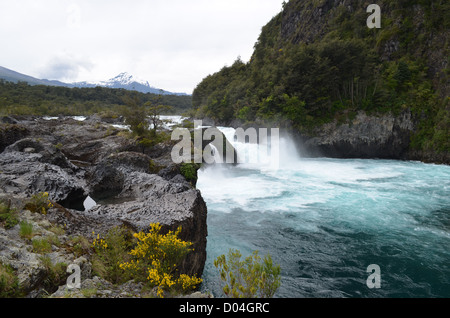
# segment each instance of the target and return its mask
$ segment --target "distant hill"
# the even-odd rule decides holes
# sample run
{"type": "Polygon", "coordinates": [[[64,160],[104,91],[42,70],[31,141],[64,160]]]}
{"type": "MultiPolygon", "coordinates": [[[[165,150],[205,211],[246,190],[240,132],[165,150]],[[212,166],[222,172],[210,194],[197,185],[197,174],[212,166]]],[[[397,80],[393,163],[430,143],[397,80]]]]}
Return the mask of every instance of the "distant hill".
{"type": "Polygon", "coordinates": [[[19,82],[26,82],[31,85],[37,85],[58,86],[67,87],[90,88],[97,87],[116,88],[120,88],[132,91],[137,91],[143,93],[148,93],[160,95],[171,95],[186,96],[186,93],[175,93],[150,86],[149,81],[140,80],[125,72],[120,74],[117,76],[106,81],[96,82],[86,82],[66,83],[54,80],[40,79],[35,78],[0,66],[0,79],[7,81],[16,83],[19,82]]]}
{"type": "Polygon", "coordinates": [[[26,75],[22,74],[6,68],[0,66],[0,79],[16,83],[19,82],[26,82],[30,84],[31,85],[42,85],[57,86],[72,87],[69,84],[58,81],[49,80],[43,79],[39,79],[26,75]]]}

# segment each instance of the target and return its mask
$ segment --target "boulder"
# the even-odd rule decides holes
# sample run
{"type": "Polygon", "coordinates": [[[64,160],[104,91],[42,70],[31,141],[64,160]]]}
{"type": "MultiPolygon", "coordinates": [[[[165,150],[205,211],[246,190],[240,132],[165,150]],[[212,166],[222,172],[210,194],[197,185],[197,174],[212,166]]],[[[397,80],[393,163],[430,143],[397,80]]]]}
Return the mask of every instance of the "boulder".
{"type": "Polygon", "coordinates": [[[183,240],[193,242],[194,253],[190,255],[183,266],[183,270],[187,273],[201,276],[206,258],[206,238],[207,234],[206,221],[207,210],[206,205],[199,191],[194,188],[183,176],[178,174],[167,180],[158,175],[149,173],[148,168],[149,156],[133,153],[124,153],[109,157],[97,165],[89,181],[90,195],[95,200],[102,200],[102,203],[84,213],[86,217],[96,219],[100,224],[111,223],[119,225],[126,225],[135,231],[147,231],[152,223],[160,223],[163,227],[163,231],[176,230],[180,225],[182,229],[180,236],[183,240]]]}
{"type": "Polygon", "coordinates": [[[79,207],[86,197],[84,188],[83,173],[78,173],[76,167],[70,163],[64,155],[56,148],[50,144],[32,139],[23,139],[6,148],[4,152],[0,154],[0,190],[0,194],[7,195],[12,195],[22,197],[30,197],[35,194],[45,192],[49,193],[49,198],[54,201],[70,207],[79,207]]]}

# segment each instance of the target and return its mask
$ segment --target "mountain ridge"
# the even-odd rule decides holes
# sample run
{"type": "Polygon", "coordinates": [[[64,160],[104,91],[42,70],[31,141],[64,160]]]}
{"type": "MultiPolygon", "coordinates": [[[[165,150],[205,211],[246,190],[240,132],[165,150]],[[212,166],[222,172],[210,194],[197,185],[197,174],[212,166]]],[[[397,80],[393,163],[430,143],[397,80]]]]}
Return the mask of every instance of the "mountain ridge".
{"type": "Polygon", "coordinates": [[[67,83],[55,80],[40,79],[0,66],[0,79],[12,82],[26,82],[31,85],[62,86],[72,88],[76,87],[80,88],[87,87],[85,88],[101,87],[123,89],[145,93],[168,95],[188,96],[189,94],[172,92],[157,88],[150,85],[148,81],[135,78],[134,76],[126,72],[121,73],[115,77],[105,81],[93,82],[84,81],[80,82],[67,83]]]}
{"type": "Polygon", "coordinates": [[[0,79],[1,79],[12,82],[16,82],[16,83],[20,81],[29,83],[31,85],[39,85],[60,86],[68,86],[68,84],[58,81],[49,80],[45,79],[38,79],[31,76],[20,73],[4,67],[0,66],[0,79]]]}

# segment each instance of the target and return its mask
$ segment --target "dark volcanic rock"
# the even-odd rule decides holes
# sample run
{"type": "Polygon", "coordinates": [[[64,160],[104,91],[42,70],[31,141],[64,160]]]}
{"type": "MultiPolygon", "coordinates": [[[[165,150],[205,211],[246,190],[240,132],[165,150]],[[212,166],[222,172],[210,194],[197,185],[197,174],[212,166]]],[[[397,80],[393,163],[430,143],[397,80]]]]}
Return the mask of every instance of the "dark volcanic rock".
{"type": "Polygon", "coordinates": [[[182,272],[201,277],[206,258],[206,247],[207,227],[206,223],[207,207],[201,195],[180,173],[180,167],[172,163],[170,157],[171,145],[160,145],[158,152],[150,155],[138,153],[135,140],[122,136],[118,130],[99,121],[78,122],[71,119],[49,121],[27,117],[26,121],[18,120],[17,126],[25,127],[26,134],[33,137],[16,140],[10,136],[4,140],[5,149],[0,155],[0,197],[12,198],[24,202],[37,193],[48,192],[51,200],[55,202],[55,208],[49,210],[47,216],[50,221],[63,226],[69,234],[91,237],[93,230],[97,233],[107,233],[113,226],[125,226],[135,231],[148,230],[151,223],[161,223],[164,232],[182,227],[180,238],[193,243],[194,252],[189,255],[181,267],[182,272]],[[88,211],[84,211],[83,203],[88,194],[99,203],[88,211]]]}
{"type": "Polygon", "coordinates": [[[48,192],[50,199],[63,204],[75,203],[84,201],[85,196],[83,175],[78,173],[76,167],[71,164],[59,150],[52,145],[34,140],[30,139],[23,139],[8,147],[5,150],[0,156],[0,169],[2,172],[0,175],[0,193],[7,195],[12,195],[24,197],[30,196],[37,193],[48,192]]]}
{"type": "Polygon", "coordinates": [[[127,178],[123,192],[117,196],[123,198],[125,202],[108,205],[99,205],[85,213],[97,219],[116,220],[117,224],[125,224],[135,231],[147,231],[152,223],[160,223],[163,227],[163,231],[176,230],[179,226],[183,227],[179,238],[193,243],[194,252],[189,256],[183,268],[184,273],[201,275],[206,257],[206,241],[207,231],[206,222],[207,210],[206,205],[198,190],[187,187],[183,184],[178,184],[167,181],[156,175],[150,175],[142,173],[134,173],[127,178]]]}
{"type": "Polygon", "coordinates": [[[62,145],[62,151],[69,159],[96,164],[111,154],[136,149],[135,144],[133,140],[130,140],[117,135],[119,130],[102,125],[91,126],[86,124],[80,125],[65,125],[59,126],[55,132],[59,137],[59,141],[62,145]]]}
{"type": "MultiPolygon", "coordinates": [[[[29,135],[29,130],[25,127],[21,125],[13,125],[9,124],[3,125],[5,124],[0,124],[0,153],[4,151],[6,147],[25,137],[29,135]]],[[[9,117],[5,117],[4,116],[3,121],[5,121],[5,118],[11,118],[9,117]]]]}
{"type": "Polygon", "coordinates": [[[404,159],[407,155],[411,136],[414,130],[414,124],[410,113],[406,112],[399,116],[394,116],[389,114],[381,116],[369,116],[362,112],[357,115],[355,119],[347,123],[339,125],[335,122],[323,125],[317,129],[309,136],[300,136],[301,143],[303,148],[303,155],[308,156],[324,156],[338,158],[371,158],[404,159]]]}
{"type": "Polygon", "coordinates": [[[89,181],[90,195],[95,200],[103,200],[104,203],[97,206],[85,213],[86,217],[94,219],[103,224],[102,220],[119,225],[125,225],[136,231],[147,231],[152,223],[160,223],[163,227],[163,231],[176,230],[180,225],[182,229],[180,236],[183,240],[193,242],[195,252],[189,255],[181,270],[189,274],[197,274],[200,278],[206,258],[206,239],[207,233],[206,222],[207,210],[206,205],[199,191],[193,188],[182,175],[176,175],[169,180],[155,174],[150,174],[149,167],[150,158],[142,154],[129,152],[110,156],[97,165],[89,181]]]}

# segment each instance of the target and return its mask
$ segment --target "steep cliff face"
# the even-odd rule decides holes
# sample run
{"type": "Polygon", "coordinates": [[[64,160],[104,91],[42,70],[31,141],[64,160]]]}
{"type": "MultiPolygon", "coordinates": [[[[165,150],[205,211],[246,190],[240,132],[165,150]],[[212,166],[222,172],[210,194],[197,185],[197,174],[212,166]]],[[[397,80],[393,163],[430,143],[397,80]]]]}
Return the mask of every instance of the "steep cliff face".
{"type": "Polygon", "coordinates": [[[406,112],[398,116],[388,115],[384,115],[379,117],[373,116],[369,116],[361,111],[354,119],[349,122],[340,125],[336,122],[326,124],[316,129],[312,132],[312,136],[303,135],[299,136],[304,154],[312,156],[322,156],[342,158],[379,158],[390,159],[407,158],[410,138],[414,131],[415,127],[410,112],[406,112]]]}
{"type": "MultiPolygon", "coordinates": [[[[442,97],[449,96],[450,90],[446,69],[448,69],[448,40],[450,33],[448,26],[448,19],[445,15],[449,7],[441,1],[391,1],[385,0],[376,2],[381,7],[381,17],[382,25],[381,29],[373,32],[372,43],[379,54],[382,61],[396,60],[408,54],[416,59],[423,59],[427,65],[429,75],[442,97]]],[[[366,38],[366,20],[369,15],[366,11],[368,5],[375,2],[356,0],[328,0],[308,1],[290,0],[281,15],[280,30],[281,38],[285,41],[296,44],[307,43],[313,43],[321,40],[332,32],[339,32],[342,37],[348,36],[350,31],[353,38],[366,38]]]]}
{"type": "Polygon", "coordinates": [[[252,58],[247,64],[238,59],[233,65],[205,78],[194,91],[193,102],[199,117],[209,117],[223,125],[239,121],[245,126],[266,125],[291,128],[305,143],[304,147],[311,153],[340,157],[368,157],[412,159],[450,163],[450,118],[448,66],[450,27],[446,13],[450,8],[450,3],[442,1],[394,1],[388,0],[376,1],[381,9],[381,28],[370,29],[367,25],[369,1],[355,0],[290,0],[283,8],[261,31],[252,58]]]}

